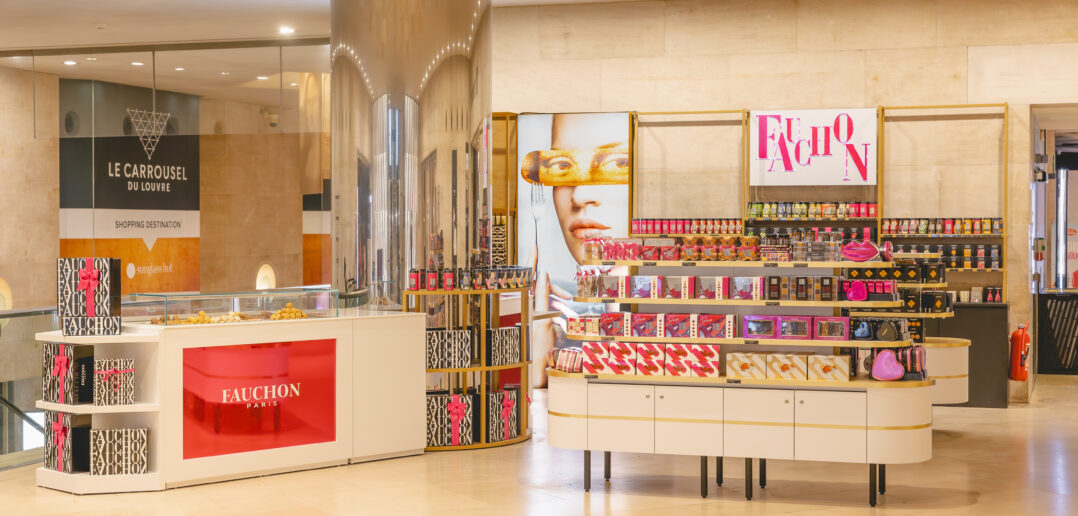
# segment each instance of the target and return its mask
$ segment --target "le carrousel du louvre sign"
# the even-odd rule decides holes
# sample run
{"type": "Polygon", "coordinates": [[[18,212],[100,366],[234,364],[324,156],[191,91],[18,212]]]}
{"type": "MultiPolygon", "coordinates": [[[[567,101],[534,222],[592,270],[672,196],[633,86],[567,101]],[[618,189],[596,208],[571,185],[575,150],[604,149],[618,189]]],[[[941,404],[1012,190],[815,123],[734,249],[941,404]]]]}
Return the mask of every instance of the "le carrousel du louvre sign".
{"type": "Polygon", "coordinates": [[[780,110],[750,112],[750,134],[749,181],[750,186],[877,185],[877,111],[874,107],[850,109],[780,110]]]}

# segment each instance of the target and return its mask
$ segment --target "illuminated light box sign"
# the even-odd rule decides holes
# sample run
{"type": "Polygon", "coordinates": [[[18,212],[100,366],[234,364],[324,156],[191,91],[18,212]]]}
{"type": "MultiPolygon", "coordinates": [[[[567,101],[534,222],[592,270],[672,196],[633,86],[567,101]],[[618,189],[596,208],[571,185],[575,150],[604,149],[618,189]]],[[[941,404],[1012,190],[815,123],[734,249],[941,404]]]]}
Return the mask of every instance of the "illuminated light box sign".
{"type": "Polygon", "coordinates": [[[336,437],[336,339],[315,340],[187,348],[183,350],[183,459],[190,459],[334,441],[336,437]]]}
{"type": "Polygon", "coordinates": [[[853,109],[788,110],[780,111],[751,111],[750,116],[750,186],[847,185],[877,185],[877,110],[873,108],[853,109]]]}

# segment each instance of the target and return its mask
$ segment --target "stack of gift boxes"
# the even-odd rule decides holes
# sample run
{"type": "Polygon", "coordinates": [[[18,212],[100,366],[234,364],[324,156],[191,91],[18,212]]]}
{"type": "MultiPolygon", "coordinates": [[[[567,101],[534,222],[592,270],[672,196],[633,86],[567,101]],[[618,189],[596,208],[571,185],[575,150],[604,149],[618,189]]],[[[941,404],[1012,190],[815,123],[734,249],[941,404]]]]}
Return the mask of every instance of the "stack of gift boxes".
{"type": "Polygon", "coordinates": [[[853,277],[823,276],[760,276],[740,277],[718,276],[619,276],[582,273],[577,275],[578,296],[600,298],[673,299],[698,300],[786,300],[809,301],[893,301],[899,298],[894,280],[853,277]]]}
{"type": "MultiPolygon", "coordinates": [[[[148,428],[92,428],[92,416],[56,411],[46,411],[45,467],[67,473],[88,472],[92,475],[136,474],[146,473],[148,465],[148,428]]],[[[134,358],[95,358],[95,346],[45,342],[43,346],[42,381],[44,402],[67,405],[90,404],[98,406],[134,404],[134,358]]],[[[120,293],[119,260],[102,258],[66,258],[58,260],[58,310],[64,335],[118,335],[120,331],[120,293]]]]}

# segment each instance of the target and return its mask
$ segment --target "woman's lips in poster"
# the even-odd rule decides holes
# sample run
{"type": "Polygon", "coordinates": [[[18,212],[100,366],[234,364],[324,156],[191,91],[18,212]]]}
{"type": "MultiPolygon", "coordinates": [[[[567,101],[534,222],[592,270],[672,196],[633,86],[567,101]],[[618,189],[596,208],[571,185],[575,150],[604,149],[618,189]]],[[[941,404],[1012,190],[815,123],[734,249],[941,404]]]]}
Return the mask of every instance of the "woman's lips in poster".
{"type": "Polygon", "coordinates": [[[610,227],[589,219],[578,219],[570,223],[569,230],[575,238],[583,240],[601,237],[604,230],[608,230],[610,227]]]}

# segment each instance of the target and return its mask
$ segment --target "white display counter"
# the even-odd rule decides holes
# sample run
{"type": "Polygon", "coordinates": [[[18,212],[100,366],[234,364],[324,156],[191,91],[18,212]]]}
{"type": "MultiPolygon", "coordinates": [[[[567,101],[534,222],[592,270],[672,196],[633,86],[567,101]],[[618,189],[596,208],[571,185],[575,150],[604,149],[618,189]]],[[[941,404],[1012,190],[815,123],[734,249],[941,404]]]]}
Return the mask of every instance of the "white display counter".
{"type": "Polygon", "coordinates": [[[93,428],[149,427],[149,466],[147,474],[117,476],[64,473],[40,467],[37,476],[37,485],[79,494],[161,490],[167,488],[423,453],[426,429],[424,349],[425,315],[414,313],[342,310],[337,317],[183,325],[125,324],[121,336],[65,337],[57,331],[36,334],[39,341],[95,345],[95,358],[135,358],[135,405],[111,406],[73,405],[38,402],[39,408],[93,416],[93,428]]]}

